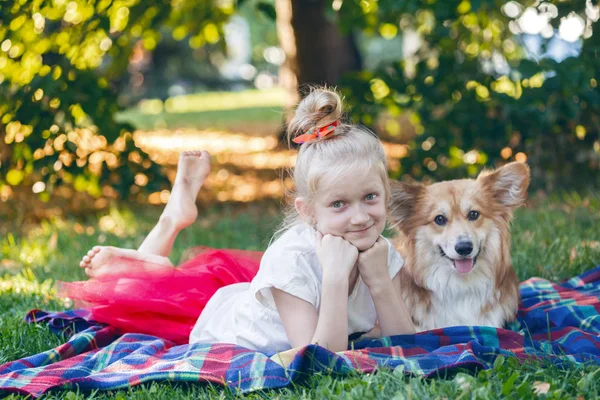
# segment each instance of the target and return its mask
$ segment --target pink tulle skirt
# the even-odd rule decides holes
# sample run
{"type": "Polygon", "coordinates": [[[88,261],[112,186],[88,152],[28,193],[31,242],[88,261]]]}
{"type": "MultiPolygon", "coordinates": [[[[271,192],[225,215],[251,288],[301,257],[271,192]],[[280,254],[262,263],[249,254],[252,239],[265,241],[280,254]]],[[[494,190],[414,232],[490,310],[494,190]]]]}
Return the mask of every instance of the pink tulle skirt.
{"type": "Polygon", "coordinates": [[[59,294],[74,301],[75,306],[89,309],[96,321],[109,324],[125,332],[149,334],[173,341],[179,344],[188,342],[190,333],[197,319],[210,298],[219,288],[235,283],[250,282],[257,272],[262,252],[256,252],[240,250],[222,250],[207,248],[195,249],[198,255],[176,268],[123,257],[116,257],[110,260],[110,275],[84,281],[59,283],[59,294]]]}

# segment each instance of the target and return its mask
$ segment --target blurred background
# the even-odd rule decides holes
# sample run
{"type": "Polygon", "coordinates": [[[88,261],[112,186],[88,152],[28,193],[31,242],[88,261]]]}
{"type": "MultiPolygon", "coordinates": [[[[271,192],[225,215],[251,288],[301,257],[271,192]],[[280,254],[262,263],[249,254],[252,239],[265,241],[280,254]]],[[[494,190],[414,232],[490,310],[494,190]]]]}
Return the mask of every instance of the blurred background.
{"type": "Polygon", "coordinates": [[[199,200],[208,204],[224,203],[279,202],[291,184],[284,171],[294,164],[295,152],[282,140],[285,123],[307,83],[336,86],[345,96],[353,121],[373,129],[385,143],[392,178],[429,181],[474,176],[484,167],[495,167],[511,161],[527,161],[532,169],[532,189],[540,194],[572,190],[579,194],[597,191],[600,181],[600,93],[598,86],[600,63],[599,7],[597,1],[387,0],[5,0],[0,6],[0,218],[22,221],[106,211],[116,204],[162,205],[168,200],[178,154],[185,149],[206,149],[214,156],[213,171],[199,200]]]}

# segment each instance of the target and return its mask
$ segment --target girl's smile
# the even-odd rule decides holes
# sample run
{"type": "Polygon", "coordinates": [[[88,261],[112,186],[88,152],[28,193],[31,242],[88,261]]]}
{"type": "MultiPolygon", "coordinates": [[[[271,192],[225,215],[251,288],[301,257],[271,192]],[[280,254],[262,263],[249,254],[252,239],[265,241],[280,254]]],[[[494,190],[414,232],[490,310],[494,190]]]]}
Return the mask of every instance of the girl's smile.
{"type": "Polygon", "coordinates": [[[361,230],[352,231],[349,233],[362,234],[367,233],[368,230],[372,227],[374,226],[372,225],[370,226],[365,228],[361,230]]]}

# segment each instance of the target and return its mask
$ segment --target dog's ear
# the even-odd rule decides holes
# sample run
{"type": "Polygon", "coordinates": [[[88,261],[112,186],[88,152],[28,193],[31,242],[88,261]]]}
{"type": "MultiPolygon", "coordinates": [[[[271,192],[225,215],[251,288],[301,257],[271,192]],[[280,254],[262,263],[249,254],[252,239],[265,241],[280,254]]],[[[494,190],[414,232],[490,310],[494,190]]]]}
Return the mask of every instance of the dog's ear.
{"type": "Polygon", "coordinates": [[[397,227],[404,231],[410,226],[409,221],[415,217],[415,209],[419,200],[424,195],[425,187],[423,184],[415,182],[401,182],[394,180],[390,180],[390,196],[388,206],[389,220],[392,227],[397,227]]]}
{"type": "Polygon", "coordinates": [[[524,204],[527,197],[527,191],[530,181],[530,171],[527,164],[520,162],[512,162],[496,170],[482,172],[477,179],[499,205],[512,208],[516,208],[524,204]]]}

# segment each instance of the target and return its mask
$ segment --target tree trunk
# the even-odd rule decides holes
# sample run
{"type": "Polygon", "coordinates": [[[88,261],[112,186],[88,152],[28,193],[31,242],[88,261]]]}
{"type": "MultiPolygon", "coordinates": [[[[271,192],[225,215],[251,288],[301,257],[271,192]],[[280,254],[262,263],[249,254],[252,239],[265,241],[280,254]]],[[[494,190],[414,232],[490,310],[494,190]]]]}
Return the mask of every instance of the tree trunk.
{"type": "Polygon", "coordinates": [[[1,126],[0,129],[0,172],[3,165],[5,169],[10,165],[10,163],[12,156],[12,146],[5,143],[6,132],[5,131],[5,126],[1,126]]]}
{"type": "Polygon", "coordinates": [[[326,17],[326,7],[330,5],[332,1],[324,0],[276,0],[277,22],[277,28],[280,44],[286,55],[286,59],[280,70],[280,83],[288,92],[285,114],[285,119],[287,123],[293,114],[293,107],[299,100],[304,85],[311,84],[335,86],[346,71],[361,70],[361,60],[357,47],[351,34],[347,35],[342,34],[335,23],[326,17]]]}

